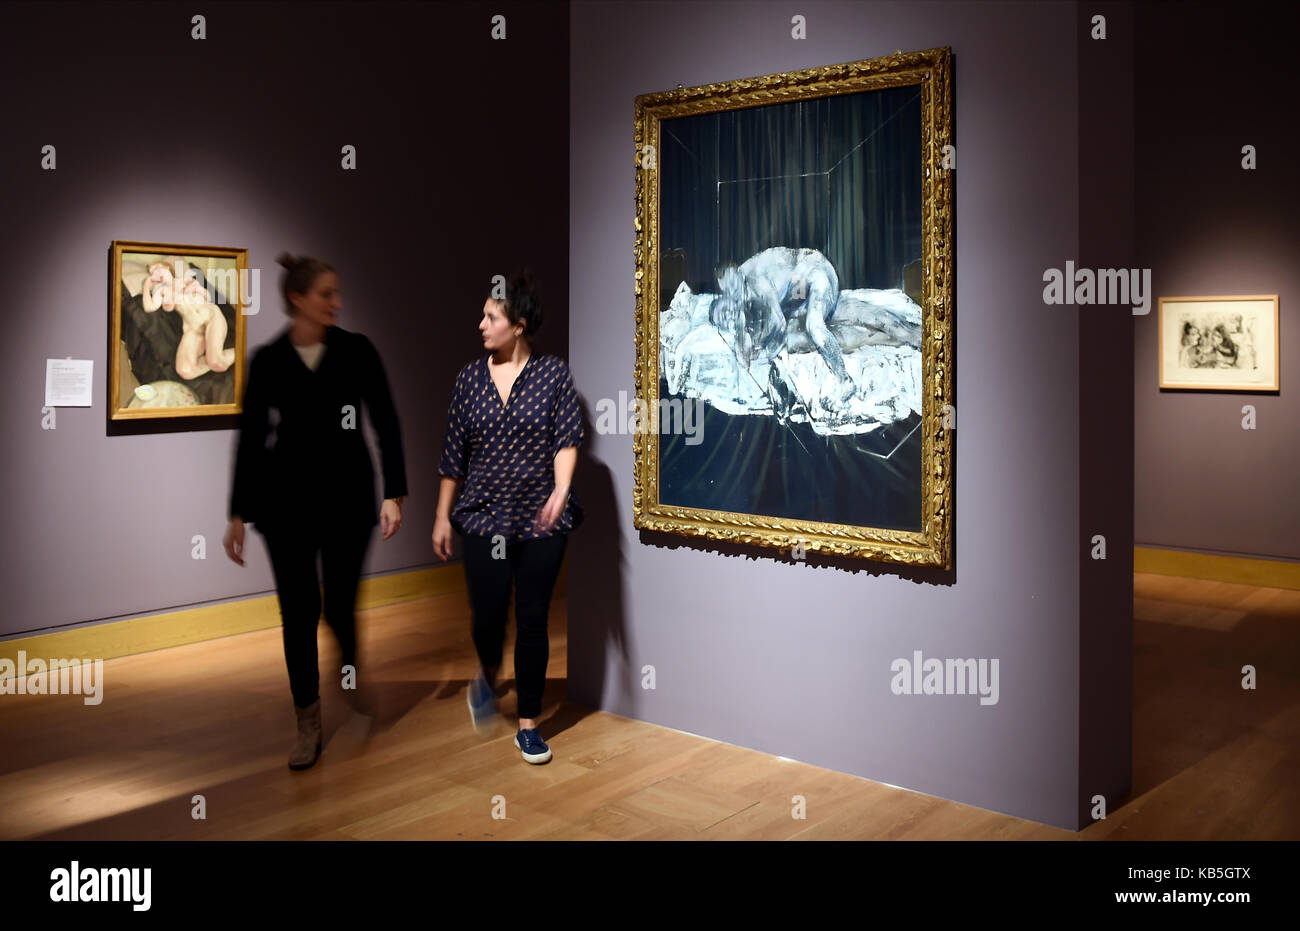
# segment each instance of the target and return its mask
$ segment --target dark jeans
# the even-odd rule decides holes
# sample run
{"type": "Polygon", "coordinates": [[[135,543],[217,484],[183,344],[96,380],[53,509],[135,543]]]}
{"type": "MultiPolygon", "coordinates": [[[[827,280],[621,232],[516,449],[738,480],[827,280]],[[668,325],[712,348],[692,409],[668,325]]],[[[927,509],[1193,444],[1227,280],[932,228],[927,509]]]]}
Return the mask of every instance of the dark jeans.
{"type": "Polygon", "coordinates": [[[501,664],[512,581],[514,585],[516,625],[515,666],[518,695],[518,715],[522,718],[536,718],[540,713],[549,655],[549,642],[547,624],[550,600],[567,544],[567,533],[559,533],[550,537],[505,544],[503,558],[493,559],[492,537],[462,536],[464,565],[473,614],[473,638],[481,666],[492,685],[501,664]]]}
{"type": "Polygon", "coordinates": [[[354,608],[361,570],[374,527],[336,526],[323,528],[302,525],[263,531],[272,565],[281,612],[284,650],[294,704],[304,709],[319,699],[319,679],[317,631],[322,605],[316,560],[319,551],[323,572],[324,614],[339,643],[342,665],[358,666],[354,608]]]}

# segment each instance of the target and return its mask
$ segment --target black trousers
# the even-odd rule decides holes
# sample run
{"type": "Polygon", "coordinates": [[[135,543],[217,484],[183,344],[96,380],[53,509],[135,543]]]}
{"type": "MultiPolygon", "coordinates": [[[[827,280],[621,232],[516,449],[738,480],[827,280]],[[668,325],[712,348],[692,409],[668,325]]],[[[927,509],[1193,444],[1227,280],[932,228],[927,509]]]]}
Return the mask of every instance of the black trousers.
{"type": "Polygon", "coordinates": [[[304,523],[286,527],[277,526],[263,531],[272,566],[281,611],[284,651],[294,704],[300,708],[307,708],[319,698],[319,676],[317,631],[322,609],[321,584],[317,575],[317,556],[319,552],[323,572],[324,614],[339,643],[342,666],[358,667],[354,609],[361,569],[375,527],[325,526],[304,523]]]}
{"type": "Polygon", "coordinates": [[[540,713],[549,655],[548,616],[551,597],[567,544],[567,533],[559,533],[550,537],[500,545],[495,548],[501,558],[493,558],[494,545],[491,537],[462,536],[464,565],[473,614],[473,638],[480,663],[491,685],[501,664],[512,583],[514,587],[516,624],[515,666],[518,695],[518,714],[520,718],[536,718],[540,713]]]}

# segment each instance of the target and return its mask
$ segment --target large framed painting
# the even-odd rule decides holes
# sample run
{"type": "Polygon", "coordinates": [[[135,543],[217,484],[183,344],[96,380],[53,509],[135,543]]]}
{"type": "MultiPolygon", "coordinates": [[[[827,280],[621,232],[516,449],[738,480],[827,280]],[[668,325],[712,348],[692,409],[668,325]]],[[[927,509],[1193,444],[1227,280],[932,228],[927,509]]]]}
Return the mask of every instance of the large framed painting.
{"type": "Polygon", "coordinates": [[[173,418],[240,413],[245,373],[245,307],[247,303],[247,249],[116,241],[112,244],[110,391],[112,419],[173,418]]]}
{"type": "Polygon", "coordinates": [[[635,431],[634,525],[640,529],[948,570],[952,561],[953,326],[954,322],[952,86],[950,48],[937,49],[644,95],[636,98],[636,400],[645,422],[635,431]]]}
{"type": "Polygon", "coordinates": [[[1279,295],[1242,296],[1162,297],[1158,299],[1159,388],[1231,391],[1279,391],[1279,295]]]}

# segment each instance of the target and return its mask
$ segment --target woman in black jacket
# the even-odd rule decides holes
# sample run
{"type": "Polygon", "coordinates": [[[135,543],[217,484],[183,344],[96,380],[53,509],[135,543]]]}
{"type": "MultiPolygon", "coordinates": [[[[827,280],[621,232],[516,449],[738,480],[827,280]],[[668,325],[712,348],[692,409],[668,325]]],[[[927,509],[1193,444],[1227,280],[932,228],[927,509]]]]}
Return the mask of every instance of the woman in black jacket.
{"type": "Polygon", "coordinates": [[[361,569],[376,522],[385,541],[399,529],[406,482],[399,424],[382,363],[368,338],[335,326],[335,315],[341,308],[337,277],[331,265],[315,258],[283,256],[278,260],[286,269],[281,286],[291,323],[276,340],[259,348],[250,361],[225,541],[226,553],[243,566],[244,524],[251,522],[263,536],[271,560],[282,618],[284,649],[298,725],[298,739],[288,760],[291,770],[307,769],[319,759],[321,740],[317,627],[322,608],[316,565],[318,551],[323,565],[324,613],[339,642],[342,658],[341,683],[351,707],[364,714],[371,710],[357,693],[357,654],[354,607],[361,569]],[[380,442],[385,497],[377,521],[373,469],[361,424],[361,402],[369,409],[380,442]]]}

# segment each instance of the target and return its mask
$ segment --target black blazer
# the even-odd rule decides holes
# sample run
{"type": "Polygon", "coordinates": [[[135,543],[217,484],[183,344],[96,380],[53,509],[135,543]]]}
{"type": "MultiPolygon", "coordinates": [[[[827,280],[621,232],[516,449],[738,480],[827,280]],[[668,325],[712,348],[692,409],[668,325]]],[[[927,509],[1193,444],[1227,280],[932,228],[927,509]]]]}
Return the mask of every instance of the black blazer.
{"type": "Polygon", "coordinates": [[[249,366],[229,511],[261,529],[300,526],[306,521],[330,525],[341,523],[373,526],[378,522],[373,466],[362,428],[361,403],[365,401],[380,441],[385,499],[405,496],[407,489],[399,422],[381,360],[366,336],[330,326],[326,331],[324,352],[315,372],[307,366],[289,340],[289,330],[256,351],[249,366]]]}

